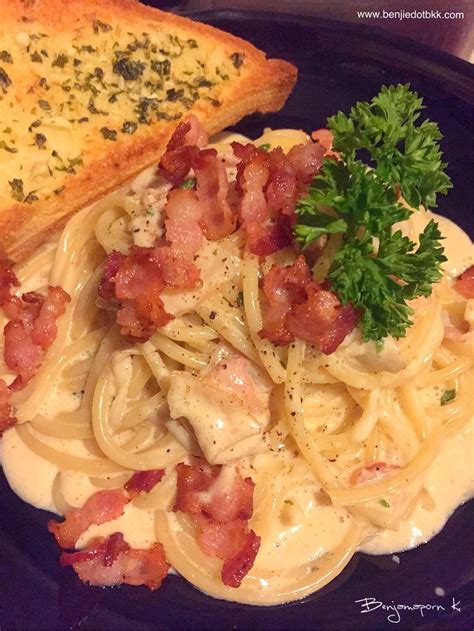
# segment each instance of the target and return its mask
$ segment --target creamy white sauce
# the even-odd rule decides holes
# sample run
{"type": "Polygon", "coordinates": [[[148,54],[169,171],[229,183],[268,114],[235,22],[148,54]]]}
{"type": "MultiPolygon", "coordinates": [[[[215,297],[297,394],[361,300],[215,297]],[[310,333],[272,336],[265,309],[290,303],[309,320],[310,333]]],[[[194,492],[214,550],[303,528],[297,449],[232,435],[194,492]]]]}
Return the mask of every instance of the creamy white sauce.
{"type": "Polygon", "coordinates": [[[472,456],[474,452],[474,422],[471,422],[466,429],[447,443],[440,452],[428,472],[424,485],[435,505],[432,510],[425,509],[420,499],[409,519],[400,523],[399,531],[381,530],[369,541],[362,546],[362,550],[370,554],[384,554],[413,548],[420,544],[428,541],[440,531],[455,508],[474,496],[474,461],[472,456]]]}
{"type": "Polygon", "coordinates": [[[14,428],[4,433],[2,440],[2,464],[5,475],[12,490],[26,502],[36,507],[53,512],[58,512],[53,502],[52,493],[53,482],[59,470],[57,466],[32,452],[20,438],[14,428]]]}

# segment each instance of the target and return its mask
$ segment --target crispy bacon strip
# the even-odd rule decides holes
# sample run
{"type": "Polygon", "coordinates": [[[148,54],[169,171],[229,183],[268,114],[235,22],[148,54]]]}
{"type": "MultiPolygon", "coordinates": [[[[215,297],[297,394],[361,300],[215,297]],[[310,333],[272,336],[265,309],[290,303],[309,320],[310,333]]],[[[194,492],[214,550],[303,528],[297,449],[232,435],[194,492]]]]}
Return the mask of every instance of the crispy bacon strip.
{"type": "Polygon", "coordinates": [[[174,189],[169,195],[165,210],[167,217],[165,221],[166,235],[166,239],[171,243],[171,247],[173,251],[184,253],[191,257],[197,252],[202,245],[203,241],[203,233],[200,225],[202,214],[202,207],[194,191],[178,189],[174,189]]]}
{"type": "Polygon", "coordinates": [[[230,587],[238,588],[246,575],[253,566],[257,554],[260,547],[261,539],[252,529],[247,534],[242,545],[234,555],[224,561],[222,572],[222,580],[224,584],[230,587]]]}
{"type": "Polygon", "coordinates": [[[307,287],[307,301],[303,304],[294,306],[287,319],[288,328],[293,336],[301,338],[317,346],[325,354],[330,354],[334,352],[346,337],[355,327],[357,323],[357,313],[351,305],[341,306],[340,302],[334,293],[320,288],[315,282],[307,287]]]}
{"type": "Polygon", "coordinates": [[[158,173],[174,186],[179,186],[187,176],[200,151],[208,142],[208,137],[206,133],[195,116],[189,115],[187,119],[179,124],[175,130],[160,161],[158,168],[158,173]]]}
{"type": "Polygon", "coordinates": [[[131,497],[133,497],[142,492],[148,493],[160,482],[165,473],[165,469],[155,470],[141,471],[134,473],[124,486],[124,488],[131,497]]]}
{"type": "Polygon", "coordinates": [[[273,266],[263,279],[263,290],[268,303],[263,314],[263,328],[258,334],[278,345],[287,345],[298,337],[318,346],[323,353],[328,354],[334,352],[347,335],[356,327],[358,315],[351,305],[342,306],[336,295],[312,280],[310,271],[302,255],[289,267],[273,266]]]}
{"type": "Polygon", "coordinates": [[[202,512],[201,502],[202,496],[202,492],[207,491],[217,476],[219,471],[218,467],[212,467],[209,465],[198,466],[181,463],[176,466],[177,476],[177,495],[174,510],[188,513],[194,515],[200,515],[202,512]]]}
{"type": "Polygon", "coordinates": [[[225,523],[216,523],[209,519],[204,517],[198,517],[194,519],[198,528],[197,540],[201,549],[206,555],[216,557],[222,560],[230,558],[237,553],[244,543],[248,530],[247,521],[238,519],[225,523]]]}
{"type": "Polygon", "coordinates": [[[295,210],[295,201],[307,188],[312,178],[322,165],[325,151],[321,145],[311,143],[294,146],[286,156],[280,147],[267,152],[252,145],[244,146],[238,143],[232,143],[234,155],[241,160],[237,166],[237,179],[238,189],[241,193],[240,216],[247,233],[248,246],[251,252],[260,256],[265,256],[292,243],[292,225],[296,219],[295,210]]]}
{"type": "Polygon", "coordinates": [[[294,196],[296,188],[296,179],[286,159],[281,150],[275,150],[268,153],[251,145],[244,146],[237,143],[232,143],[234,154],[241,160],[237,167],[237,179],[238,189],[241,193],[240,212],[240,217],[247,234],[247,243],[251,252],[260,256],[265,256],[292,243],[291,222],[288,216],[283,212],[291,204],[290,199],[294,196]],[[269,203],[266,192],[269,191],[271,203],[269,203]]]}
{"type": "Polygon", "coordinates": [[[5,343],[4,352],[5,361],[8,367],[19,375],[24,385],[29,381],[43,361],[45,351],[49,348],[56,338],[57,332],[56,320],[65,312],[66,303],[70,301],[70,296],[60,287],[48,287],[48,292],[45,297],[34,292],[24,293],[21,299],[15,296],[11,296],[4,301],[3,306],[6,315],[11,319],[4,328],[5,343]]]}
{"type": "Polygon", "coordinates": [[[295,339],[287,325],[287,319],[292,310],[293,306],[304,303],[307,297],[306,288],[312,281],[310,271],[303,256],[301,256],[290,266],[285,267],[274,265],[264,277],[263,282],[263,290],[268,302],[268,307],[264,310],[263,321],[263,327],[259,334],[262,338],[267,338],[277,345],[287,345],[295,339]]]}
{"type": "Polygon", "coordinates": [[[251,478],[242,478],[240,474],[236,473],[229,488],[212,491],[212,487],[220,473],[221,468],[216,466],[212,467],[208,465],[197,466],[180,463],[176,468],[178,477],[177,482],[177,497],[174,509],[196,515],[203,515],[210,518],[219,523],[225,523],[237,519],[249,520],[253,512],[253,496],[254,484],[251,478]]]}
{"type": "Polygon", "coordinates": [[[221,467],[211,467],[207,464],[199,466],[180,463],[177,467],[177,496],[174,510],[188,513],[192,516],[197,527],[197,542],[205,554],[219,558],[224,561],[222,576],[224,584],[237,588],[253,564],[260,544],[260,539],[247,526],[253,512],[253,496],[254,482],[249,478],[244,479],[236,472],[230,484],[224,489],[217,479],[221,471],[221,467]]]}
{"type": "Polygon", "coordinates": [[[164,549],[161,543],[156,543],[149,549],[133,549],[125,542],[121,533],[115,533],[105,540],[100,539],[84,550],[71,553],[61,553],[60,562],[62,566],[71,565],[81,580],[95,586],[108,586],[122,584],[137,585],[144,585],[153,591],[160,587],[170,568],[166,560],[164,549]]]}
{"type": "Polygon", "coordinates": [[[115,533],[104,540],[100,538],[96,540],[86,548],[82,550],[71,552],[62,552],[60,556],[60,563],[63,567],[72,565],[94,559],[101,559],[103,567],[110,567],[121,552],[130,549],[124,539],[122,533],[115,533]]]}
{"type": "Polygon", "coordinates": [[[202,213],[200,223],[205,236],[211,240],[220,239],[234,232],[236,227],[237,217],[233,212],[227,200],[229,189],[226,167],[217,156],[217,152],[213,149],[201,151],[193,163],[197,185],[197,197],[201,205],[202,213]]]}
{"type": "MultiPolygon", "coordinates": [[[[287,155],[287,158],[294,170],[297,181],[300,185],[309,185],[314,176],[321,168],[326,151],[325,147],[317,143],[310,143],[306,144],[300,144],[291,148],[287,155]]],[[[300,186],[298,192],[302,193],[302,187],[300,186]]]]}
{"type": "Polygon", "coordinates": [[[37,344],[32,340],[31,331],[28,331],[24,323],[19,320],[14,320],[7,323],[4,329],[5,346],[4,347],[4,356],[6,365],[13,371],[19,374],[22,380],[25,384],[31,379],[42,362],[44,356],[44,352],[41,346],[37,344]]]}
{"type": "MultiPolygon", "coordinates": [[[[56,320],[65,313],[66,307],[66,303],[71,301],[70,296],[59,286],[54,287],[49,287],[46,298],[42,300],[38,316],[33,323],[32,338],[33,342],[41,346],[43,350],[49,348],[56,338],[57,332],[56,320]]],[[[32,294],[23,294],[23,299],[26,303],[32,294]]]]}
{"type": "Polygon", "coordinates": [[[348,482],[353,485],[364,484],[369,484],[387,476],[394,471],[400,469],[399,465],[388,464],[384,462],[376,462],[368,466],[361,467],[353,471],[348,482]]]}
{"type": "Polygon", "coordinates": [[[467,269],[459,276],[455,279],[454,285],[455,289],[464,297],[467,299],[470,299],[474,298],[474,264],[467,269]]]}
{"type": "Polygon", "coordinates": [[[163,326],[174,317],[167,313],[160,296],[165,287],[192,288],[199,284],[199,271],[188,258],[167,247],[146,248],[134,245],[127,256],[114,251],[107,256],[103,277],[99,287],[99,295],[106,299],[116,299],[119,303],[116,319],[122,334],[134,341],[146,341],[158,327],[163,326]]]}
{"type": "Polygon", "coordinates": [[[312,139],[317,143],[319,143],[322,147],[328,151],[331,151],[333,142],[333,135],[331,131],[325,128],[321,128],[317,130],[314,130],[311,134],[312,139]]]}
{"type": "Polygon", "coordinates": [[[123,513],[125,505],[129,502],[130,498],[120,489],[106,490],[97,492],[89,498],[82,508],[75,508],[71,509],[66,513],[64,521],[60,523],[53,520],[48,521],[48,529],[55,537],[59,545],[63,548],[73,548],[82,533],[92,524],[101,524],[115,519],[121,516],[123,513]]]}
{"type": "Polygon", "coordinates": [[[10,386],[0,379],[0,434],[16,423],[13,407],[10,402],[10,397],[13,392],[22,388],[32,377],[41,363],[45,352],[54,341],[57,333],[56,319],[65,312],[66,304],[70,299],[69,295],[60,287],[49,287],[46,297],[34,292],[24,293],[21,298],[11,294],[11,289],[20,285],[9,261],[0,257],[0,304],[9,320],[4,329],[4,359],[8,368],[18,374],[10,386]]]}

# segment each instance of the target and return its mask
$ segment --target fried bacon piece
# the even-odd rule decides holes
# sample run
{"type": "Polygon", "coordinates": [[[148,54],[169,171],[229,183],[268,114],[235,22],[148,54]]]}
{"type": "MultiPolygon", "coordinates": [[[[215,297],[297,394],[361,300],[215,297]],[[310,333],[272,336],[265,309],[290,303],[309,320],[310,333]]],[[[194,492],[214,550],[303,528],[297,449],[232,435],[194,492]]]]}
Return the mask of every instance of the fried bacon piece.
{"type": "Polygon", "coordinates": [[[223,560],[230,558],[236,554],[243,545],[248,531],[247,521],[238,519],[225,523],[220,523],[214,522],[208,518],[199,516],[195,516],[195,522],[198,528],[197,539],[199,546],[204,553],[209,556],[213,556],[223,560]]]}
{"type": "MultiPolygon", "coordinates": [[[[71,552],[63,551],[60,557],[61,566],[71,565],[82,581],[98,586],[109,586],[124,583],[132,585],[146,585],[152,590],[159,588],[170,567],[166,560],[162,543],[156,543],[149,549],[131,549],[121,533],[115,533],[106,538],[97,538],[84,549],[71,552]]],[[[81,509],[74,508],[68,511],[63,522],[59,523],[52,520],[48,523],[48,528],[54,535],[60,546],[67,549],[73,548],[81,535],[92,524],[100,524],[117,519],[123,514],[125,505],[136,495],[141,492],[148,492],[161,480],[165,470],[151,470],[134,473],[125,485],[125,490],[119,489],[100,491],[91,496],[81,509]]]]}
{"type": "Polygon", "coordinates": [[[13,407],[10,402],[10,397],[13,392],[22,388],[32,377],[42,362],[45,352],[54,341],[57,333],[56,319],[65,312],[66,304],[70,299],[69,295],[60,287],[49,287],[46,297],[34,292],[24,293],[21,298],[11,294],[11,289],[20,285],[9,261],[0,257],[0,304],[9,320],[4,329],[4,357],[7,367],[18,375],[9,387],[0,378],[0,434],[16,423],[13,407]]]}
{"type": "Polygon", "coordinates": [[[260,538],[247,526],[253,512],[253,496],[254,482],[249,478],[242,478],[237,471],[223,483],[221,477],[224,473],[221,467],[212,467],[206,464],[200,466],[181,463],[177,465],[177,496],[174,510],[188,513],[192,516],[197,527],[197,542],[205,554],[219,558],[224,561],[222,573],[223,584],[236,588],[253,565],[260,543],[260,538]]]}
{"type": "Polygon", "coordinates": [[[165,473],[165,469],[155,470],[141,471],[134,473],[124,486],[125,489],[131,498],[142,492],[148,493],[160,482],[165,473]]]}
{"type": "Polygon", "coordinates": [[[238,189],[241,194],[240,207],[240,218],[247,235],[247,244],[251,252],[260,256],[266,256],[292,243],[291,224],[289,216],[283,213],[283,209],[290,205],[296,190],[296,179],[293,173],[289,172],[282,173],[283,166],[288,166],[284,156],[281,150],[273,150],[278,152],[270,158],[268,153],[251,145],[244,146],[237,143],[232,143],[234,153],[240,160],[237,169],[237,181],[238,189]],[[265,192],[270,188],[272,202],[270,205],[265,192]],[[278,180],[278,173],[282,174],[281,181],[278,180]]]}
{"type": "Polygon", "coordinates": [[[120,553],[129,549],[128,545],[124,540],[122,533],[115,533],[106,539],[99,538],[95,540],[86,548],[82,550],[71,552],[62,552],[60,556],[60,563],[63,567],[72,565],[95,559],[100,559],[103,567],[110,567],[120,553]]]}
{"type": "Polygon", "coordinates": [[[334,352],[346,337],[355,327],[357,323],[357,313],[351,305],[342,306],[335,294],[319,287],[314,283],[307,287],[307,299],[305,303],[294,306],[287,319],[287,323],[291,334],[315,345],[325,354],[330,354],[334,352]]]}
{"type": "Polygon", "coordinates": [[[280,147],[268,152],[251,145],[242,145],[238,143],[232,143],[235,156],[240,160],[237,166],[237,179],[238,189],[241,194],[240,217],[247,233],[247,240],[250,251],[260,256],[265,256],[282,248],[292,244],[292,226],[296,218],[294,209],[296,200],[306,189],[312,178],[321,166],[324,155],[324,148],[317,144],[295,145],[286,156],[280,147]]]}
{"type": "Polygon", "coordinates": [[[53,520],[48,521],[48,529],[55,537],[59,545],[63,548],[73,548],[81,535],[92,524],[101,524],[115,519],[119,517],[123,514],[124,508],[130,499],[121,489],[115,489],[113,490],[106,490],[97,492],[89,498],[82,508],[72,508],[66,513],[64,521],[59,523],[53,520]]]}
{"type": "Polygon", "coordinates": [[[175,204],[171,204],[168,213],[167,240],[175,240],[175,224],[181,231],[185,241],[198,242],[200,235],[196,227],[196,219],[200,211],[199,225],[206,239],[216,240],[231,234],[236,228],[238,217],[245,228],[250,251],[260,256],[265,256],[292,244],[292,226],[295,220],[295,201],[307,188],[312,178],[321,166],[326,150],[324,146],[318,143],[301,144],[292,148],[286,156],[280,147],[268,152],[251,144],[232,143],[237,169],[236,185],[229,186],[228,175],[224,164],[214,149],[203,149],[206,138],[196,119],[190,118],[178,125],[159,164],[158,173],[175,187],[179,187],[192,171],[196,180],[196,189],[179,196],[184,205],[185,214],[192,213],[190,224],[186,225],[174,211],[175,204]],[[195,138],[199,138],[197,144],[191,144],[195,138]]]}
{"type": "Polygon", "coordinates": [[[232,556],[224,561],[222,572],[222,580],[225,585],[236,588],[240,586],[241,582],[253,566],[257,554],[260,547],[261,539],[252,529],[246,535],[242,545],[232,556]]]}
{"type": "Polygon", "coordinates": [[[203,232],[207,239],[212,240],[220,239],[233,233],[236,227],[237,217],[232,210],[227,199],[229,191],[229,186],[226,168],[223,163],[218,157],[216,151],[211,149],[200,152],[193,164],[197,185],[197,195],[202,211],[200,223],[203,232]]]}
{"type": "Polygon", "coordinates": [[[351,305],[342,306],[336,295],[312,280],[310,271],[303,256],[300,256],[291,266],[285,267],[274,265],[263,279],[263,290],[268,303],[263,314],[263,328],[258,334],[278,345],[289,345],[297,336],[317,346],[324,354],[333,353],[347,335],[355,328],[357,321],[357,313],[351,305]]]}
{"type": "Polygon", "coordinates": [[[176,201],[170,205],[171,195],[167,208],[168,220],[166,224],[168,241],[175,240],[175,223],[187,238],[193,236],[193,241],[198,239],[200,231],[195,229],[197,223],[207,239],[214,240],[222,238],[235,231],[237,218],[227,200],[229,186],[226,168],[218,157],[215,149],[202,149],[207,142],[207,136],[195,117],[189,117],[187,121],[180,123],[176,129],[159,164],[158,172],[174,186],[179,187],[192,169],[196,179],[196,191],[180,191],[179,202],[184,205],[184,213],[191,216],[186,219],[175,211],[176,201]],[[190,218],[190,226],[186,224],[190,218]]]}
{"type": "Polygon", "coordinates": [[[180,123],[176,128],[168,144],[165,152],[160,161],[158,168],[158,173],[174,186],[179,186],[187,176],[201,148],[207,145],[208,141],[207,134],[195,116],[189,115],[186,120],[180,123]]]}
{"type": "Polygon", "coordinates": [[[352,473],[349,480],[351,485],[365,484],[369,484],[386,477],[393,471],[400,469],[399,465],[388,464],[384,462],[376,462],[370,465],[356,469],[352,473]]]}
{"type": "Polygon", "coordinates": [[[200,284],[199,271],[188,258],[167,247],[146,248],[134,245],[127,256],[114,251],[107,256],[102,280],[99,286],[99,295],[106,299],[115,298],[119,303],[116,319],[122,334],[134,341],[146,341],[158,327],[163,326],[173,318],[165,309],[160,294],[166,287],[191,288],[200,284]]]}
{"type": "Polygon", "coordinates": [[[49,287],[46,297],[34,292],[24,293],[21,299],[16,296],[10,296],[3,301],[3,310],[10,319],[4,329],[5,342],[4,355],[6,365],[13,371],[18,373],[24,386],[29,381],[43,361],[45,351],[49,348],[56,338],[57,332],[56,320],[65,312],[67,302],[71,301],[69,296],[60,286],[49,287]]]}
{"type": "Polygon", "coordinates": [[[333,135],[331,131],[325,128],[321,128],[317,130],[314,130],[311,134],[312,139],[317,143],[318,143],[327,151],[331,151],[333,143],[333,135]]]}
{"type": "Polygon", "coordinates": [[[454,285],[455,289],[464,297],[467,299],[471,299],[474,298],[474,265],[472,265],[456,278],[454,285]]]}
{"type": "Polygon", "coordinates": [[[161,543],[156,543],[149,549],[133,549],[125,542],[121,533],[115,533],[106,539],[99,539],[84,550],[71,553],[63,552],[60,558],[61,566],[71,565],[81,580],[95,586],[109,586],[121,584],[137,585],[144,585],[153,591],[160,587],[170,568],[166,560],[164,549],[161,543]]]}
{"type": "Polygon", "coordinates": [[[268,303],[263,315],[263,329],[258,333],[261,337],[269,339],[277,345],[286,345],[294,341],[294,336],[288,328],[287,323],[288,316],[295,305],[303,304],[307,298],[306,287],[312,283],[310,271],[303,256],[299,256],[291,266],[285,267],[274,265],[263,278],[263,291],[268,303]]]}
{"type": "Polygon", "coordinates": [[[171,250],[180,251],[191,257],[197,252],[202,245],[203,241],[203,232],[200,225],[202,214],[202,207],[194,191],[177,189],[170,192],[165,209],[167,217],[165,221],[166,238],[171,244],[171,250]]]}
{"type": "Polygon", "coordinates": [[[287,155],[287,159],[291,164],[294,170],[297,181],[301,184],[309,185],[312,179],[322,166],[323,160],[326,152],[325,147],[317,143],[310,143],[306,144],[300,144],[291,148],[287,155]]]}

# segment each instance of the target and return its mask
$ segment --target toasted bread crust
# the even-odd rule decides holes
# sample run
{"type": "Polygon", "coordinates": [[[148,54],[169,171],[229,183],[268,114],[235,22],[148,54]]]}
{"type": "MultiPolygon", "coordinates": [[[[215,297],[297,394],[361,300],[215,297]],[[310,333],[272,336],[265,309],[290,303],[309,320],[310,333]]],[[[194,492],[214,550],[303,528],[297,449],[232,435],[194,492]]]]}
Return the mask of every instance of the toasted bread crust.
{"type": "MultiPolygon", "coordinates": [[[[0,23],[4,29],[18,33],[42,27],[61,37],[77,33],[95,20],[114,21],[116,33],[121,25],[138,33],[144,30],[158,29],[163,32],[173,29],[186,37],[196,38],[227,56],[237,52],[245,57],[245,66],[220,89],[218,107],[209,100],[199,97],[188,111],[196,114],[211,135],[236,122],[247,114],[257,111],[263,113],[281,109],[296,80],[296,69],[289,63],[279,60],[266,60],[264,54],[245,41],[206,25],[144,6],[132,0],[6,0],[0,9],[0,23]]],[[[0,249],[15,262],[26,257],[51,234],[63,226],[71,215],[119,186],[158,160],[176,124],[176,120],[159,120],[143,126],[132,136],[120,136],[115,143],[97,137],[88,145],[83,167],[75,174],[66,176],[59,193],[30,203],[12,203],[5,197],[0,211],[0,249]]],[[[8,155],[0,154],[0,164],[8,155]]]]}

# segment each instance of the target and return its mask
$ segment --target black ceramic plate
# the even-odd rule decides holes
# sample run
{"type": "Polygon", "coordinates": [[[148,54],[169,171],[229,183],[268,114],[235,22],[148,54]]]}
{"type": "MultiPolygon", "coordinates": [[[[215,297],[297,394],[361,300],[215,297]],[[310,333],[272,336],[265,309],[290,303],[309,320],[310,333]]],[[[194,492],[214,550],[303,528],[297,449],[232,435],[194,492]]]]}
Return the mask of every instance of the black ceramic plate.
{"type": "MultiPolygon", "coordinates": [[[[32,509],[12,494],[2,477],[0,486],[0,629],[94,629],[304,629],[472,629],[474,624],[474,541],[472,534],[474,503],[466,504],[455,512],[442,532],[428,544],[400,555],[400,563],[394,562],[391,556],[375,557],[360,555],[353,559],[344,573],[322,591],[299,603],[269,608],[258,608],[211,600],[176,576],[169,577],[159,591],[152,593],[145,588],[123,587],[103,590],[82,585],[70,569],[61,569],[57,563],[58,549],[45,527],[49,514],[32,509]],[[366,607],[357,600],[372,599],[387,606],[406,605],[397,613],[374,604],[366,607]],[[446,596],[437,596],[433,590],[440,585],[446,596]]],[[[282,57],[294,62],[301,69],[298,84],[283,111],[275,115],[250,117],[236,127],[240,131],[257,137],[264,126],[283,127],[301,127],[309,131],[324,125],[327,116],[340,109],[347,110],[357,99],[369,99],[385,83],[408,82],[425,97],[429,116],[438,122],[445,136],[443,146],[455,189],[440,204],[441,212],[454,219],[473,235],[472,193],[474,110],[474,74],[472,66],[451,57],[431,51],[407,40],[396,39],[372,28],[307,18],[230,12],[201,13],[195,17],[248,39],[273,56],[282,57]]]]}

